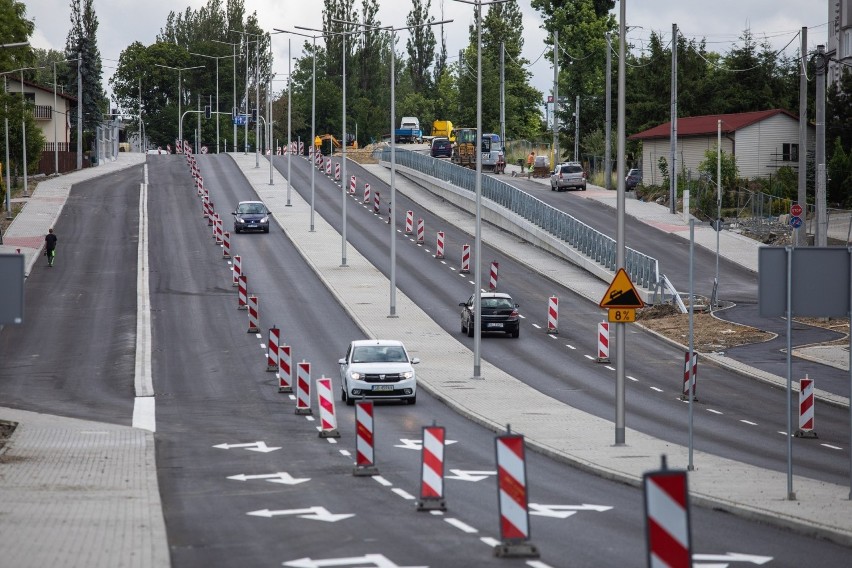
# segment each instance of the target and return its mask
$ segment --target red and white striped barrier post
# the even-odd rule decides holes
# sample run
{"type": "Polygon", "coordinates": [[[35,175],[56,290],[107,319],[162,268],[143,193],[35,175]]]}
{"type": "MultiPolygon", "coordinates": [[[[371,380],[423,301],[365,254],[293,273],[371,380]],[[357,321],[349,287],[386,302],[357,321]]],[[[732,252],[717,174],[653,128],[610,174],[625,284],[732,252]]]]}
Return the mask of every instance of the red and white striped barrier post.
{"type": "Polygon", "coordinates": [[[421,459],[421,484],[420,499],[417,503],[417,510],[421,511],[428,510],[446,510],[446,503],[444,499],[444,460],[445,428],[434,425],[423,427],[421,459]]]}
{"type": "Polygon", "coordinates": [[[340,436],[337,426],[333,396],[332,391],[332,382],[330,378],[323,377],[316,380],[317,395],[317,399],[320,412],[320,421],[321,425],[319,435],[322,438],[339,438],[340,436]]]}
{"type": "Polygon", "coordinates": [[[417,244],[424,244],[425,240],[425,226],[423,218],[418,218],[417,223],[417,235],[416,240],[417,244]]]}
{"type": "Polygon", "coordinates": [[[497,290],[498,275],[499,263],[495,261],[492,261],[490,269],[489,288],[491,290],[497,290]]]}
{"type": "Polygon", "coordinates": [[[278,349],[280,340],[280,330],[274,325],[268,330],[267,353],[267,372],[273,372],[279,370],[279,353],[278,349]]]}
{"type": "Polygon", "coordinates": [[[224,231],[223,226],[223,222],[220,216],[217,213],[216,220],[216,245],[223,245],[223,235],[224,231]]]}
{"type": "Polygon", "coordinates": [[[696,399],[697,374],[698,364],[698,354],[693,351],[692,364],[690,365],[689,351],[685,352],[684,365],[683,386],[681,399],[685,400],[689,398],[689,389],[691,384],[693,399],[696,399]],[[691,377],[690,374],[690,368],[691,370],[691,377]]]}
{"type": "Polygon", "coordinates": [[[647,550],[647,566],[656,566],[670,568],[692,568],[692,554],[687,474],[684,470],[665,470],[665,458],[663,458],[663,469],[655,472],[646,472],[643,476],[643,487],[645,507],[647,550]]]}
{"type": "Polygon", "coordinates": [[[817,434],[814,429],[815,416],[814,403],[814,380],[809,378],[807,374],[805,378],[800,380],[799,403],[799,427],[795,433],[795,437],[812,438],[818,438],[817,434]]]}
{"type": "Polygon", "coordinates": [[[558,320],[559,316],[558,305],[558,298],[555,296],[551,296],[548,301],[547,328],[547,334],[558,334],[558,320]]]}
{"type": "Polygon", "coordinates": [[[241,259],[240,255],[233,255],[233,262],[231,267],[232,271],[232,286],[237,287],[239,284],[239,277],[241,273],[241,259]]]}
{"type": "Polygon", "coordinates": [[[331,177],[332,173],[332,163],[330,158],[325,158],[325,174],[329,177],[331,177]]]}
{"type": "Polygon", "coordinates": [[[460,272],[466,274],[470,272],[470,245],[463,245],[462,258],[460,272]]]}
{"type": "Polygon", "coordinates": [[[243,309],[248,309],[247,298],[247,277],[244,273],[239,275],[238,294],[238,309],[245,310],[243,309]]]}
{"type": "Polygon", "coordinates": [[[334,171],[335,169],[334,177],[335,181],[340,181],[341,175],[341,167],[340,163],[336,163],[335,166],[334,171]]]}
{"type": "Polygon", "coordinates": [[[413,211],[407,209],[406,213],[405,226],[404,234],[409,235],[413,234],[413,211]]]}
{"type": "Polygon", "coordinates": [[[391,201],[389,199],[388,203],[387,220],[387,224],[391,224],[391,218],[393,213],[391,201]]]}
{"type": "Polygon", "coordinates": [[[356,192],[356,177],[357,176],[353,175],[350,177],[349,186],[349,194],[353,196],[356,192]]]}
{"type": "Polygon", "coordinates": [[[530,533],[529,526],[528,495],[527,491],[524,436],[516,434],[512,434],[507,426],[507,433],[495,438],[499,493],[498,501],[501,543],[495,546],[494,555],[500,557],[539,557],[538,549],[529,542],[530,533]]]}
{"type": "Polygon", "coordinates": [[[293,393],[292,382],[292,350],[291,346],[284,344],[279,344],[278,351],[278,356],[279,366],[277,376],[279,380],[278,393],[293,393]]]}
{"type": "Polygon", "coordinates": [[[444,259],[444,231],[438,231],[436,238],[436,250],[435,259],[444,259]]]}
{"type": "Polygon", "coordinates": [[[204,194],[202,177],[201,179],[200,175],[195,181],[196,183],[197,196],[201,196],[204,194]]]}
{"type": "Polygon", "coordinates": [[[223,246],[223,259],[227,259],[231,258],[230,251],[230,232],[224,231],[222,236],[223,246]]]}
{"type": "Polygon", "coordinates": [[[259,298],[255,295],[248,295],[248,326],[247,333],[259,333],[259,298]]]}
{"type": "Polygon", "coordinates": [[[310,406],[310,391],[311,387],[310,376],[310,362],[301,361],[297,366],[296,389],[297,387],[297,401],[295,414],[304,415],[312,415],[312,410],[310,406]]]}
{"type": "Polygon", "coordinates": [[[374,193],[374,204],[373,208],[374,214],[379,214],[380,208],[380,191],[379,193],[378,191],[374,193]]]}
{"type": "Polygon", "coordinates": [[[597,362],[602,363],[609,363],[610,359],[609,355],[610,349],[609,321],[603,321],[598,323],[597,332],[597,341],[598,349],[597,362]]]}
{"type": "Polygon", "coordinates": [[[298,141],[298,151],[301,155],[304,151],[304,142],[302,141],[298,141]]]}
{"type": "Polygon", "coordinates": [[[208,199],[207,204],[207,216],[208,226],[214,226],[214,218],[215,214],[214,209],[214,202],[208,199]]]}
{"type": "Polygon", "coordinates": [[[206,219],[208,214],[208,204],[209,198],[206,196],[202,196],[202,217],[206,219]]]}
{"type": "Polygon", "coordinates": [[[358,476],[373,476],[379,473],[375,464],[374,441],[374,407],[372,401],[362,400],[356,400],[354,404],[356,408],[355,412],[356,418],[356,464],[353,470],[353,475],[358,476]]]}
{"type": "Polygon", "coordinates": [[[364,203],[367,204],[370,202],[371,192],[370,184],[369,183],[365,183],[364,188],[364,203]]]}

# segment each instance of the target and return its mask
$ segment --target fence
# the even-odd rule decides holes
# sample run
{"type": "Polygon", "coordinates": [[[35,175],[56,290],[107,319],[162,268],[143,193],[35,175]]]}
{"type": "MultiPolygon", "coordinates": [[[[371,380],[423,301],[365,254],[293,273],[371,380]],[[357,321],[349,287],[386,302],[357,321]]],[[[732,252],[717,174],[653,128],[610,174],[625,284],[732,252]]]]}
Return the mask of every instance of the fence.
{"type": "MultiPolygon", "coordinates": [[[[492,176],[482,176],[482,196],[518,215],[569,245],[611,271],[616,271],[616,244],[615,240],[599,232],[566,213],[492,176]]],[[[445,161],[435,159],[419,153],[396,149],[396,164],[413,169],[471,192],[475,191],[476,175],[474,171],[445,161]]],[[[627,247],[625,257],[625,268],[633,283],[645,288],[653,288],[659,280],[658,260],[627,247]]],[[[382,161],[390,162],[390,149],[384,148],[376,152],[382,161]]]]}

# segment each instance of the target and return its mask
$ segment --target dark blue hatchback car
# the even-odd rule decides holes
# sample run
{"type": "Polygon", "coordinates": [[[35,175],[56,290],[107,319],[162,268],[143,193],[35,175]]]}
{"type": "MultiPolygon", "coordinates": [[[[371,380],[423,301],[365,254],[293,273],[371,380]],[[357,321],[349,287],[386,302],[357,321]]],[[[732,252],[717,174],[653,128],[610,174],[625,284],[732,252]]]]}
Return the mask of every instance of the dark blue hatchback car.
{"type": "Polygon", "coordinates": [[[271,213],[262,201],[245,201],[239,203],[237,209],[233,212],[234,218],[234,232],[237,233],[248,231],[260,231],[268,233],[270,228],[269,219],[271,213]]]}

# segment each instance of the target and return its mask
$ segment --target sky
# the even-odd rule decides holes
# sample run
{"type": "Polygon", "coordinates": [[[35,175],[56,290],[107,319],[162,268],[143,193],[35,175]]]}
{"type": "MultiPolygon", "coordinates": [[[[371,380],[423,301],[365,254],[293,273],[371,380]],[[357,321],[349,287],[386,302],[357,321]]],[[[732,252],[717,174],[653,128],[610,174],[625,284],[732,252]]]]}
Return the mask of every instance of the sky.
{"type": "MultiPolygon", "coordinates": [[[[793,38],[803,26],[807,26],[809,50],[827,40],[828,0],[651,0],[626,0],[628,41],[640,48],[654,30],[668,43],[673,23],[677,23],[680,33],[688,38],[706,38],[708,50],[725,53],[737,42],[743,30],[749,27],[757,40],[766,38],[774,48],[781,49],[793,39],[786,51],[792,55],[798,48],[799,40],[793,38]]],[[[94,0],[93,5],[99,23],[98,40],[104,71],[103,87],[109,92],[108,80],[112,75],[122,50],[135,40],[147,45],[153,43],[171,11],[182,12],[188,7],[195,10],[207,4],[207,0],[94,0]]],[[[272,32],[272,28],[291,29],[296,25],[320,29],[323,2],[319,0],[244,0],[246,13],[256,12],[262,28],[272,32]]],[[[24,0],[28,18],[35,20],[35,31],[30,40],[34,47],[63,50],[70,25],[70,0],[24,0]]],[[[541,15],[530,7],[530,0],[519,0],[524,19],[524,57],[531,62],[532,85],[546,96],[551,90],[553,73],[550,61],[542,55],[546,47],[541,15]]],[[[445,28],[448,52],[453,61],[467,42],[468,28],[474,18],[472,5],[450,0],[432,0],[432,13],[436,20],[453,19],[445,28]]],[[[403,26],[411,3],[405,0],[379,0],[379,20],[386,25],[403,26]]],[[[287,73],[288,43],[285,35],[273,36],[274,72],[283,74],[287,73]]],[[[300,57],[303,38],[292,38],[292,57],[300,57]]],[[[398,50],[405,51],[405,32],[400,34],[398,50]]],[[[617,18],[620,8],[617,2],[614,11],[617,18]]]]}

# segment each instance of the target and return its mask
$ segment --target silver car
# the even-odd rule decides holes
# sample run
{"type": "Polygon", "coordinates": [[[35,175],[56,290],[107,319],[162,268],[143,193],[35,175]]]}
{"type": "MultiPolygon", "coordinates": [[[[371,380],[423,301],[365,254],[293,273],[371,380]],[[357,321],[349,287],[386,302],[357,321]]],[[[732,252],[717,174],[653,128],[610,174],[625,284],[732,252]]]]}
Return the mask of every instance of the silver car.
{"type": "Polygon", "coordinates": [[[586,177],[585,172],[581,164],[576,162],[569,162],[567,163],[559,164],[551,174],[551,189],[554,191],[561,191],[572,188],[586,191],[586,177]]]}
{"type": "Polygon", "coordinates": [[[419,363],[419,359],[410,357],[402,342],[397,340],[357,340],[351,342],[344,357],[339,360],[341,386],[341,400],[348,405],[353,405],[356,399],[395,399],[412,404],[416,404],[416,376],[413,365],[419,363]]]}

